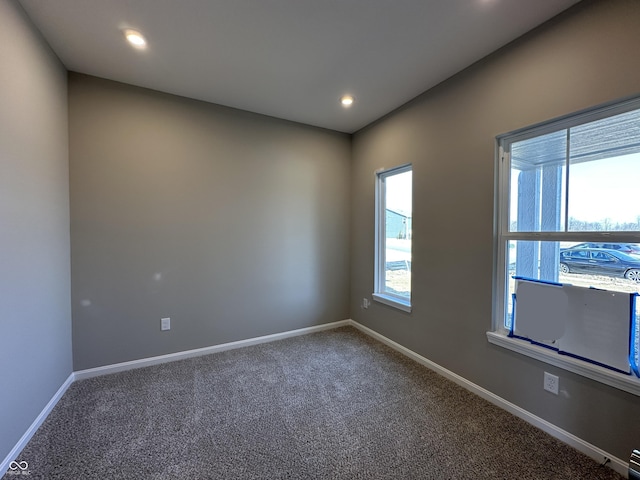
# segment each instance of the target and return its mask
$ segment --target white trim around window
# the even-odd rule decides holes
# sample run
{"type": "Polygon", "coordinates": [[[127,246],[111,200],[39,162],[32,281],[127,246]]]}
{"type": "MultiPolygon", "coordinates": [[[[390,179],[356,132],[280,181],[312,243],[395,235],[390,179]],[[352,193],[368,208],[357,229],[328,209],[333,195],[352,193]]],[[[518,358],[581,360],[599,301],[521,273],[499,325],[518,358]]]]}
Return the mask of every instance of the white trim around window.
{"type": "Polygon", "coordinates": [[[412,214],[411,185],[409,185],[408,198],[405,202],[405,208],[390,210],[393,205],[388,204],[388,196],[390,192],[387,186],[388,178],[412,172],[412,164],[406,164],[394,168],[381,170],[376,172],[375,204],[375,233],[374,290],[372,298],[376,301],[403,311],[410,313],[412,308],[411,301],[411,239],[412,231],[411,226],[412,214]],[[409,276],[409,291],[396,291],[392,288],[387,280],[388,265],[392,262],[405,264],[401,270],[407,272],[409,276]],[[386,257],[391,251],[388,244],[389,236],[387,221],[390,215],[397,216],[402,225],[395,240],[408,245],[394,245],[394,254],[398,255],[398,259],[390,259],[386,257]]]}
{"type": "MultiPolygon", "coordinates": [[[[640,221],[615,225],[591,223],[592,219],[578,217],[576,203],[570,204],[571,187],[575,186],[572,168],[584,163],[608,162],[626,155],[640,155],[640,130],[637,125],[640,112],[640,96],[611,103],[497,137],[495,181],[493,311],[492,330],[487,333],[487,342],[631,393],[640,396],[640,378],[632,372],[628,375],[594,363],[585,358],[562,354],[535,341],[513,335],[513,293],[512,277],[573,284],[579,287],[608,289],[608,286],[582,284],[585,271],[568,271],[574,277],[567,282],[558,272],[565,255],[578,243],[601,244],[599,248],[613,248],[602,244],[640,244],[640,221]],[[529,176],[523,179],[523,172],[529,176]]],[[[630,369],[637,372],[638,324],[630,328],[630,341],[637,348],[630,347],[630,369]]],[[[600,183],[608,181],[599,177],[593,183],[593,197],[608,200],[600,183]]],[[[622,182],[632,181],[629,169],[618,176],[622,182]]]]}

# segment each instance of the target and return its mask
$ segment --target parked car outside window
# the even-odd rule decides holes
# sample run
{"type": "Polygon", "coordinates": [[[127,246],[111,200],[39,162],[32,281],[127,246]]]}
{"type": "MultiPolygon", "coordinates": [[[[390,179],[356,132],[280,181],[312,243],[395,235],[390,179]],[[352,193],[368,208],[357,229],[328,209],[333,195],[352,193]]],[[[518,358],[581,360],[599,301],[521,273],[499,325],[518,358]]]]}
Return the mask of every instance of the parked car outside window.
{"type": "Polygon", "coordinates": [[[563,249],[560,253],[560,271],[563,273],[583,273],[625,278],[634,282],[640,283],[640,259],[617,250],[600,248],[596,248],[574,247],[575,248],[563,249]]]}

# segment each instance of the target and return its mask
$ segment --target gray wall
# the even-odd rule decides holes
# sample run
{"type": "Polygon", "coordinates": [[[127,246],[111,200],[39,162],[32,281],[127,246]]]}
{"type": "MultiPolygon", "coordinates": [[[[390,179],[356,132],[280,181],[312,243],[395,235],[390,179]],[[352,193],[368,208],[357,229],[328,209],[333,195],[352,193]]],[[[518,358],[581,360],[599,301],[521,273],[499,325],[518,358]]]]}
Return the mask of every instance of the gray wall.
{"type": "Polygon", "coordinates": [[[69,94],[72,267],[73,353],[75,370],[207,346],[341,320],[348,318],[349,272],[349,199],[351,141],[349,136],[73,73],[69,77],[69,94]],[[172,327],[169,332],[160,332],[160,318],[171,317],[172,327]]]}
{"type": "Polygon", "coordinates": [[[0,1],[0,372],[0,462],[4,459],[72,371],[71,343],[68,166],[67,103],[66,72],[33,28],[21,9],[13,0],[0,1]]]}
{"type": "Polygon", "coordinates": [[[352,181],[351,314],[352,318],[481,386],[622,459],[628,459],[631,449],[640,445],[640,403],[637,397],[489,344],[484,333],[491,328],[492,303],[494,151],[496,135],[625,96],[640,93],[640,63],[638,59],[640,43],[640,0],[608,0],[599,2],[585,1],[570,11],[430,91],[354,136],[352,181]],[[359,307],[363,297],[370,297],[373,288],[374,230],[374,170],[413,162],[414,193],[413,210],[413,314],[405,314],[374,302],[366,311],[359,307]],[[542,390],[544,370],[560,375],[561,396],[554,396],[542,390]]]}

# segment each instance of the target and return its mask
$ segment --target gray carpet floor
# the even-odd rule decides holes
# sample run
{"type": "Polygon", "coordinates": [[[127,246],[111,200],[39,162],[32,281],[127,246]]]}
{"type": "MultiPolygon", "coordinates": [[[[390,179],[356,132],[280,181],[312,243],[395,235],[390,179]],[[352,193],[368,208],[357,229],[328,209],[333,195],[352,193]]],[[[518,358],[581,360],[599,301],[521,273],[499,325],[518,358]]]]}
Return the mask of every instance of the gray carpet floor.
{"type": "Polygon", "coordinates": [[[622,477],[548,435],[368,337],[349,327],[76,382],[72,385],[17,459],[28,462],[30,477],[4,475],[4,479],[357,479],[616,479],[622,477]]]}

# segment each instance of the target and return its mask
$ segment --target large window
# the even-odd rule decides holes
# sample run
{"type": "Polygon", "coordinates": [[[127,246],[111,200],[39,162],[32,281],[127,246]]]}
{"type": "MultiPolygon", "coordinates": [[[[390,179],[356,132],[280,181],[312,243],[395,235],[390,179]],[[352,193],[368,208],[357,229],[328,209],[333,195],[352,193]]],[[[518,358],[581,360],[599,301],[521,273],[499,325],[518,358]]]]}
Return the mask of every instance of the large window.
{"type": "MultiPolygon", "coordinates": [[[[514,295],[518,278],[533,279],[545,282],[629,293],[640,293],[640,200],[637,193],[640,186],[640,98],[577,114],[534,127],[498,137],[499,149],[496,203],[496,264],[494,322],[494,332],[506,336],[513,330],[514,295]]],[[[639,342],[637,328],[630,324],[631,351],[639,342]]]]}
{"type": "Polygon", "coordinates": [[[411,255],[412,233],[412,169],[410,164],[377,173],[376,200],[376,246],[374,300],[408,311],[411,309],[411,255]]]}

